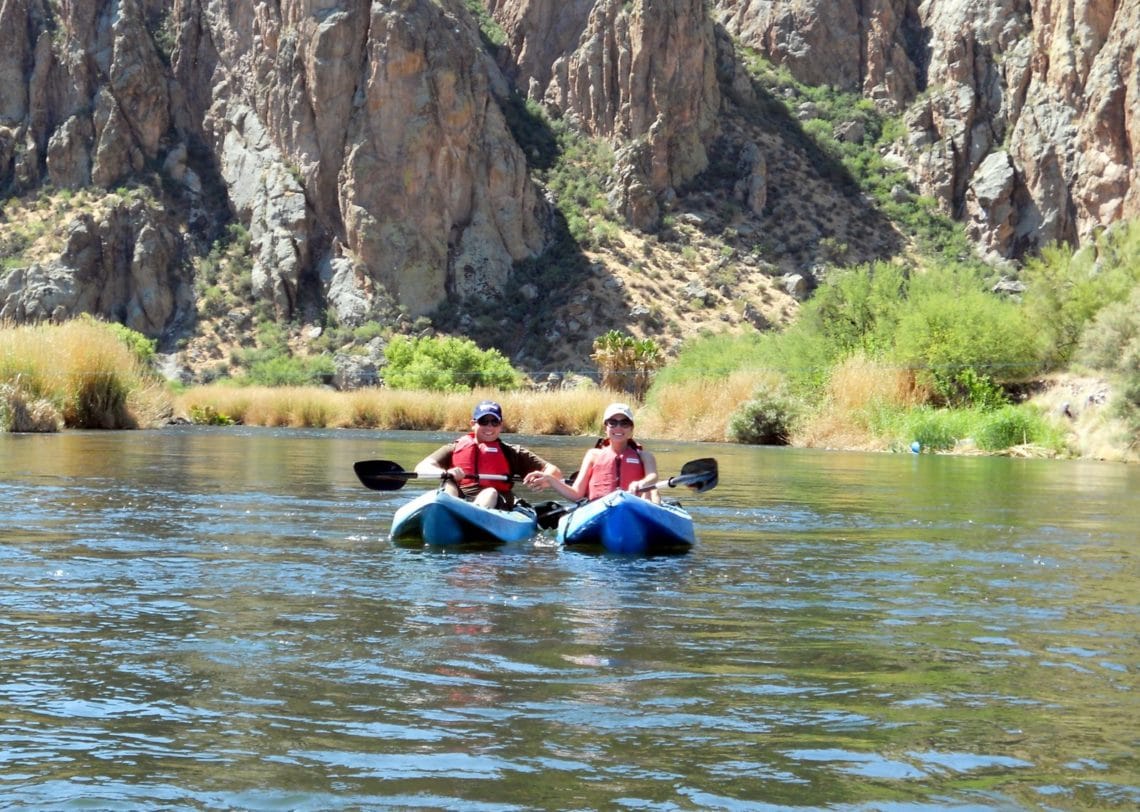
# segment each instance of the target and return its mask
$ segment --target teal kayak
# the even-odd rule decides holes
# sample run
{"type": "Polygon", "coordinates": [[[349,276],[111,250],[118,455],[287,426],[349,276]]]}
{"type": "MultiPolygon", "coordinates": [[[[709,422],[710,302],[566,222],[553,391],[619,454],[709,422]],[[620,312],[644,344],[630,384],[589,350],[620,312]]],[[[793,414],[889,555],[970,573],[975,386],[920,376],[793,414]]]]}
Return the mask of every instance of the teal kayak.
{"type": "Polygon", "coordinates": [[[678,505],[658,504],[625,491],[616,491],[603,497],[577,507],[559,519],[556,533],[558,541],[569,547],[599,547],[608,552],[626,554],[655,554],[684,552],[696,543],[692,516],[678,505]]]}
{"type": "Polygon", "coordinates": [[[422,543],[433,546],[485,545],[528,540],[537,533],[535,510],[519,504],[512,510],[501,510],[486,508],[438,490],[420,495],[398,508],[393,517],[390,534],[391,541],[402,543],[422,543]]]}

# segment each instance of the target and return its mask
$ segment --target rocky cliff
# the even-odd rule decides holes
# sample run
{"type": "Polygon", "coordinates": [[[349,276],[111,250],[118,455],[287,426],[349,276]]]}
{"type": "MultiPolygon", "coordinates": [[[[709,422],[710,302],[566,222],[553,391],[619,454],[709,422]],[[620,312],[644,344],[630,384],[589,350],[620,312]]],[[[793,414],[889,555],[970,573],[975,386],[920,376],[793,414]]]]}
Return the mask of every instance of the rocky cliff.
{"type": "Polygon", "coordinates": [[[937,199],[945,211],[967,223],[972,236],[993,259],[1019,257],[1055,240],[1078,244],[1100,226],[1140,214],[1140,171],[1136,164],[1137,137],[1140,133],[1140,3],[1135,0],[902,0],[776,0],[744,3],[719,0],[711,13],[737,40],[758,49],[808,83],[833,83],[858,92],[885,109],[905,112],[908,135],[898,151],[920,189],[937,199]]]}
{"type": "MultiPolygon", "coordinates": [[[[796,284],[829,260],[858,261],[898,254],[906,241],[749,80],[745,56],[756,52],[807,84],[825,84],[862,95],[884,114],[902,114],[907,131],[886,156],[909,171],[913,186],[962,223],[986,257],[1013,261],[1055,239],[1079,243],[1100,226],[1140,214],[1139,0],[645,0],[487,0],[484,6],[450,0],[279,0],[274,3],[206,0],[0,0],[0,191],[8,201],[0,227],[0,317],[28,322],[92,311],[174,344],[202,333],[200,260],[234,221],[249,234],[248,306],[283,321],[354,326],[434,313],[443,302],[486,301],[521,289],[517,270],[566,250],[565,227],[517,119],[528,103],[614,150],[606,198],[630,236],[593,245],[579,278],[563,279],[557,295],[536,278],[528,318],[474,331],[482,339],[514,334],[509,353],[538,368],[569,359],[603,329],[658,332],[677,302],[688,303],[686,320],[769,325],[789,315],[796,284]],[[678,252],[711,235],[723,241],[711,253],[716,268],[669,273],[675,279],[638,287],[631,250],[650,257],[656,234],[690,228],[678,252]],[[103,198],[91,206],[54,206],[55,219],[31,230],[12,203],[68,190],[103,198]],[[602,316],[583,303],[596,295],[617,299],[602,316]],[[536,333],[546,337],[541,350],[521,350],[536,333]]],[[[665,344],[684,337],[679,328],[665,331],[665,344]]]]}

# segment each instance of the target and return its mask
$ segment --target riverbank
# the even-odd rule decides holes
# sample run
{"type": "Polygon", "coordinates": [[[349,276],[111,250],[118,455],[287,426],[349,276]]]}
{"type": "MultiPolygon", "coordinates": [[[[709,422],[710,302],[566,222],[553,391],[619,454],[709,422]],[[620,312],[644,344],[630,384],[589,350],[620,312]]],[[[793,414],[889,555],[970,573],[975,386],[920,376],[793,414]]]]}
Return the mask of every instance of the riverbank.
{"type": "MultiPolygon", "coordinates": [[[[147,428],[171,422],[299,427],[462,432],[468,428],[472,405],[482,399],[498,400],[504,407],[507,434],[601,436],[601,414],[610,402],[631,397],[589,385],[568,389],[446,393],[384,389],[340,391],[317,387],[249,387],[215,384],[182,390],[171,387],[153,372],[145,356],[146,347],[135,347],[112,326],[88,318],[56,326],[28,326],[0,329],[0,428],[15,432],[49,432],[69,428],[147,428]]],[[[1113,407],[1114,382],[1108,377],[1057,375],[1033,383],[1021,405],[995,411],[951,411],[927,407],[899,371],[868,366],[833,377],[832,389],[817,408],[803,409],[788,421],[788,446],[845,450],[976,454],[980,453],[1140,462],[1140,443],[1113,407]]],[[[654,387],[646,403],[633,403],[639,439],[730,443],[743,439],[733,433],[732,422],[771,382],[754,373],[738,372],[719,379],[690,379],[654,387]]]]}
{"type": "MultiPolygon", "coordinates": [[[[596,388],[543,391],[436,393],[373,389],[344,392],[315,388],[230,387],[215,385],[191,388],[174,397],[174,413],[189,422],[294,427],[349,428],[462,432],[468,429],[472,404],[487,398],[503,404],[506,434],[601,436],[601,416],[609,402],[630,399],[626,395],[596,388]]],[[[989,448],[963,433],[936,447],[924,441],[922,425],[935,414],[948,426],[968,424],[954,419],[958,413],[916,408],[876,409],[857,398],[803,417],[787,443],[796,447],[909,453],[917,441],[920,451],[959,454],[998,454],[1040,457],[1076,457],[1111,461],[1140,462],[1140,450],[1123,421],[1113,418],[1111,408],[1112,386],[1107,379],[1065,375],[1041,380],[1023,406],[1009,411],[1031,414],[1035,422],[1045,426],[1046,442],[1011,442],[999,449],[989,448]]],[[[728,425],[735,412],[751,397],[757,383],[746,376],[733,376],[722,381],[692,383],[658,391],[647,404],[633,403],[639,439],[730,443],[728,425]]]]}

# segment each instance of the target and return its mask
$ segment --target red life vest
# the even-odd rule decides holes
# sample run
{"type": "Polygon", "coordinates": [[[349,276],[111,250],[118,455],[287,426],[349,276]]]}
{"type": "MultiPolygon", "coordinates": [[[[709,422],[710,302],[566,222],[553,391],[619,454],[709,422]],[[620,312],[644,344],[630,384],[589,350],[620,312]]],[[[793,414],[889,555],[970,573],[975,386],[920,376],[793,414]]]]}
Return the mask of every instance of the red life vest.
{"type": "Polygon", "coordinates": [[[640,446],[634,442],[630,441],[621,454],[615,453],[608,440],[599,442],[594,458],[594,462],[590,472],[587,495],[590,500],[599,498],[619,489],[626,491],[633,482],[643,479],[645,475],[645,469],[639,452],[640,446]]]}
{"type": "Polygon", "coordinates": [[[481,488],[491,487],[503,493],[511,493],[512,483],[508,480],[479,480],[478,474],[511,475],[511,468],[499,442],[489,443],[479,443],[472,432],[458,440],[452,453],[452,465],[462,467],[466,474],[465,478],[458,484],[461,489],[477,485],[481,488]]]}

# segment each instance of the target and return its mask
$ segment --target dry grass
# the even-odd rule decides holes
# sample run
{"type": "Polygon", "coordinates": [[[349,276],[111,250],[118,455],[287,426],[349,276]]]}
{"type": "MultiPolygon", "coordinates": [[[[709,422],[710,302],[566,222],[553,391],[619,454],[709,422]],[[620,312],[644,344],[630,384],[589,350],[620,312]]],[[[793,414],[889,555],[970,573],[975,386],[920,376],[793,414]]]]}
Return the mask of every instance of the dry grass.
{"type": "Polygon", "coordinates": [[[33,424],[44,428],[54,423],[43,411],[49,406],[58,412],[59,421],[64,427],[118,429],[156,425],[169,411],[169,400],[164,386],[116,335],[92,319],[79,319],[59,325],[12,326],[0,327],[0,383],[6,384],[8,415],[19,414],[21,403],[34,408],[40,416],[33,424]]]}
{"type": "Polygon", "coordinates": [[[870,407],[885,406],[900,408],[912,408],[929,401],[930,392],[918,385],[912,370],[887,365],[856,355],[837,365],[832,372],[828,386],[828,401],[837,408],[848,411],[861,411],[870,407]]]}
{"type": "Polygon", "coordinates": [[[500,392],[479,389],[469,393],[447,393],[374,389],[339,392],[315,388],[230,387],[213,385],[191,388],[177,397],[176,410],[191,420],[195,414],[216,414],[238,423],[273,426],[463,431],[468,428],[472,409],[482,399],[496,400],[503,407],[507,433],[573,435],[598,432],[604,407],[618,396],[599,390],[581,390],[554,392],[500,392]]]}
{"type": "Polygon", "coordinates": [[[757,371],[737,371],[724,380],[692,380],[656,391],[652,405],[639,415],[638,432],[639,436],[714,442],[721,442],[727,440],[726,429],[731,416],[759,387],[777,385],[778,381],[769,373],[757,371]]]}
{"type": "Polygon", "coordinates": [[[473,405],[486,398],[502,404],[506,433],[538,435],[601,436],[603,409],[613,401],[627,402],[635,409],[639,437],[724,442],[726,425],[732,412],[764,381],[757,373],[739,373],[724,381],[695,381],[660,392],[651,406],[640,405],[629,394],[594,388],[557,391],[500,392],[480,389],[469,393],[446,393],[369,389],[343,393],[313,388],[234,388],[215,385],[192,388],[177,396],[176,411],[192,420],[195,414],[219,414],[237,423],[273,426],[360,428],[391,430],[463,431],[468,428],[473,405]]]}
{"type": "Polygon", "coordinates": [[[800,426],[794,439],[795,446],[855,450],[882,450],[888,447],[891,438],[883,436],[877,420],[885,412],[901,412],[927,402],[930,394],[917,384],[911,370],[884,365],[857,354],[836,366],[829,379],[825,405],[800,426]]]}

